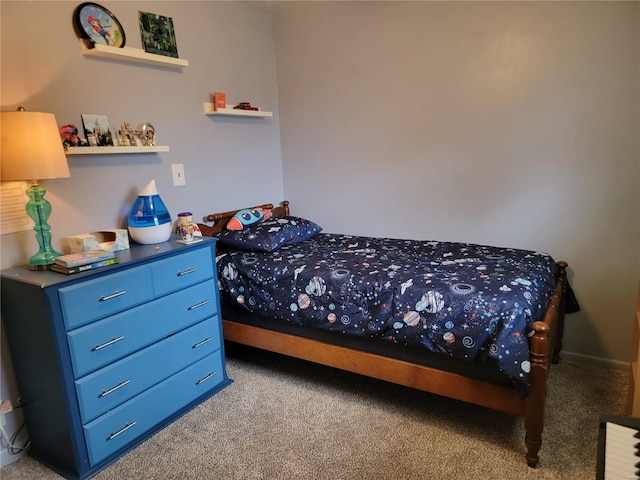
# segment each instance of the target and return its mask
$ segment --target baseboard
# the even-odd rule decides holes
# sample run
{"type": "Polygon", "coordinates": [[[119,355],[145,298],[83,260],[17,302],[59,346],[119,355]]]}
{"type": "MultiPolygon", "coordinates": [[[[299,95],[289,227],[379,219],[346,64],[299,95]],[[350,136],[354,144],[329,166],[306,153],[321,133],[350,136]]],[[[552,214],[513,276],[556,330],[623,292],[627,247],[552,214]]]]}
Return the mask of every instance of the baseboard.
{"type": "Polygon", "coordinates": [[[629,372],[631,367],[630,362],[625,362],[586,355],[565,351],[563,350],[560,355],[561,359],[573,362],[597,367],[612,370],[626,371],[629,372]]]}
{"type": "Polygon", "coordinates": [[[0,450],[0,468],[11,463],[15,461],[26,453],[25,451],[15,454],[10,454],[6,447],[2,447],[0,450]]]}

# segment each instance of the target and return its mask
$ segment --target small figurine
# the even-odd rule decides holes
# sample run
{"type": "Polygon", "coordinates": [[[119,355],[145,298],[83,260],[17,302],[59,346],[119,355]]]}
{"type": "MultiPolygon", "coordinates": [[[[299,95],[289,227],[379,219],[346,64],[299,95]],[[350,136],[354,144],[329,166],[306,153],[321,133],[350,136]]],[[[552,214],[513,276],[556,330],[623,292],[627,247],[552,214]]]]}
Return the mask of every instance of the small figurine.
{"type": "Polygon", "coordinates": [[[63,140],[63,145],[65,148],[71,146],[82,146],[83,142],[77,134],[79,129],[73,124],[68,124],[60,127],[60,133],[63,140]]]}

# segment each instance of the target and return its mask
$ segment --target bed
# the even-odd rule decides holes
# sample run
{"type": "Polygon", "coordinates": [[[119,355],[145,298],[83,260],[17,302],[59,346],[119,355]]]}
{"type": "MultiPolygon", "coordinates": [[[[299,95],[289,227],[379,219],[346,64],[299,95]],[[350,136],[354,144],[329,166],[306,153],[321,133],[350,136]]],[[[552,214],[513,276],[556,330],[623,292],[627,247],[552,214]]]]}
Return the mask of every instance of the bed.
{"type": "Polygon", "coordinates": [[[461,243],[376,238],[328,233],[312,221],[291,216],[287,200],[275,208],[271,203],[250,207],[250,211],[272,214],[270,219],[236,232],[225,227],[241,210],[210,214],[199,227],[204,236],[218,236],[217,264],[222,304],[224,341],[246,345],[333,367],[524,417],[526,460],[530,468],[538,465],[544,425],[547,382],[550,365],[558,362],[561,349],[567,287],[566,262],[554,260],[546,253],[461,243]],[[277,231],[265,240],[263,233],[277,231]]]}

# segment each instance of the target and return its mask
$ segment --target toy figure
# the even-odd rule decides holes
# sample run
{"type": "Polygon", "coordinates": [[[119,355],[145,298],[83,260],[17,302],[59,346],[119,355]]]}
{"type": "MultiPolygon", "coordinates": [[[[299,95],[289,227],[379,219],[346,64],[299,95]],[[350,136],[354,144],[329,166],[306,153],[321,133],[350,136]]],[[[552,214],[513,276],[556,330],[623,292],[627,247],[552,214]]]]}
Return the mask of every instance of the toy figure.
{"type": "Polygon", "coordinates": [[[60,133],[63,139],[63,145],[65,148],[71,146],[80,146],[84,144],[78,135],[77,136],[78,130],[74,124],[64,125],[65,126],[60,127],[60,133]]]}

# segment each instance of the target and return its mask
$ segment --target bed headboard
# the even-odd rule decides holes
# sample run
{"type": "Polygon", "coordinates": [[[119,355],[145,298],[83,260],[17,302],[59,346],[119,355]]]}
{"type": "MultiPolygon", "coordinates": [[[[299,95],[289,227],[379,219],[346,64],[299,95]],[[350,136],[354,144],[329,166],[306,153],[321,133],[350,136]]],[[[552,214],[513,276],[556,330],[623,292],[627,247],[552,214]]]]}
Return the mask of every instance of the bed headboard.
{"type": "Polygon", "coordinates": [[[206,216],[204,220],[207,222],[213,222],[213,224],[209,225],[202,223],[198,223],[199,228],[204,236],[213,236],[216,234],[221,232],[228,221],[232,217],[239,211],[245,208],[271,209],[273,216],[282,216],[290,214],[289,205],[289,201],[284,200],[280,204],[280,206],[274,207],[273,204],[264,204],[251,207],[245,207],[240,209],[219,213],[210,214],[206,216]]]}

